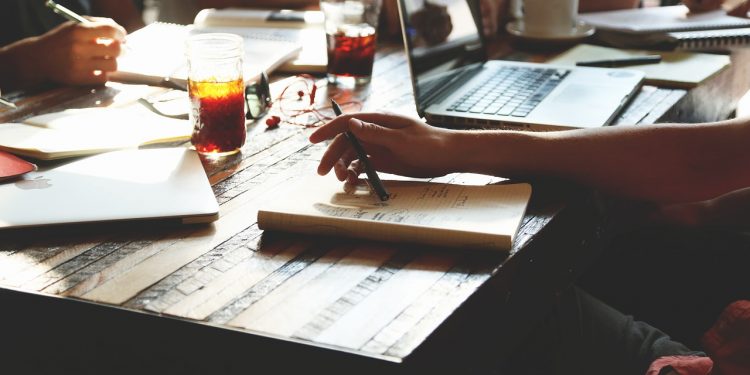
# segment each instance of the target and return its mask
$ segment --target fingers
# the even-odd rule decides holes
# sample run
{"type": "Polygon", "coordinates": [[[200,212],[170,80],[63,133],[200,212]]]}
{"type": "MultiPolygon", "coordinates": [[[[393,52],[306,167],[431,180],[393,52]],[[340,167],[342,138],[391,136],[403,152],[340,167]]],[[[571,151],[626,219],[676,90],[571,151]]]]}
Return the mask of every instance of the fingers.
{"type": "Polygon", "coordinates": [[[312,143],[318,143],[333,138],[337,135],[349,129],[349,119],[355,117],[360,120],[371,123],[377,124],[381,126],[396,129],[406,127],[415,120],[405,117],[391,114],[377,113],[359,113],[356,114],[340,116],[317,129],[309,138],[312,143]]]}
{"type": "Polygon", "coordinates": [[[334,166],[338,162],[341,157],[346,151],[349,146],[348,142],[345,137],[339,134],[331,143],[322,157],[318,167],[318,174],[323,175],[327,174],[334,166]]]}
{"type": "Polygon", "coordinates": [[[748,17],[748,13],[750,12],[750,1],[745,0],[737,6],[729,11],[728,12],[729,15],[737,17],[745,18],[750,18],[750,17],[748,17]]]}
{"type": "Polygon", "coordinates": [[[97,42],[87,42],[75,44],[72,48],[72,55],[79,58],[114,59],[120,55],[121,51],[121,43],[118,41],[113,41],[109,40],[105,43],[97,42]]]}
{"type": "Polygon", "coordinates": [[[77,24],[73,32],[73,37],[79,41],[90,41],[104,38],[119,41],[123,41],[126,34],[125,28],[108,19],[97,19],[97,21],[83,24],[77,24]]]}
{"type": "Polygon", "coordinates": [[[348,123],[350,131],[362,142],[382,145],[387,146],[398,137],[393,130],[370,122],[365,122],[353,117],[348,123]]]}

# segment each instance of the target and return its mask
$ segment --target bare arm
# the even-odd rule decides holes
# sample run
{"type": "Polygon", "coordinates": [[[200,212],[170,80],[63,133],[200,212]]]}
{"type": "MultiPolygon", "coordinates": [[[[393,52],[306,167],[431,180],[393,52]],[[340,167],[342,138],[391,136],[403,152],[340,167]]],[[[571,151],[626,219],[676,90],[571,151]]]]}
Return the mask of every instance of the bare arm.
{"type": "Polygon", "coordinates": [[[74,85],[85,85],[102,84],[107,81],[107,74],[117,69],[116,58],[120,53],[122,40],[126,31],[110,19],[95,19],[94,22],[83,24],[68,22],[38,37],[27,38],[0,48],[0,81],[0,86],[9,90],[32,87],[48,81],[74,85]]]}
{"type": "Polygon", "coordinates": [[[515,136],[514,145],[507,141],[509,137],[498,133],[480,139],[475,135],[467,134],[462,136],[478,143],[478,152],[469,159],[470,171],[511,176],[539,175],[563,178],[594,187],[620,196],[663,203],[705,200],[750,185],[750,150],[745,142],[750,136],[750,122],[736,120],[709,124],[671,124],[631,127],[615,127],[515,136]],[[499,153],[501,157],[491,157],[499,153]]]}
{"type": "MultiPolygon", "coordinates": [[[[546,177],[559,178],[593,187],[618,196],[661,203],[693,202],[709,199],[750,185],[750,149],[746,146],[750,135],[750,121],[737,120],[706,124],[680,125],[624,126],[542,133],[499,131],[456,131],[431,127],[417,120],[382,114],[360,114],[357,118],[384,126],[339,118],[319,129],[310,137],[313,143],[334,137],[348,127],[364,142],[375,168],[391,173],[425,177],[455,172],[473,172],[508,177],[546,177]]],[[[320,163],[319,173],[324,174],[334,168],[339,179],[347,178],[347,166],[356,158],[344,138],[337,136],[320,163]]]]}

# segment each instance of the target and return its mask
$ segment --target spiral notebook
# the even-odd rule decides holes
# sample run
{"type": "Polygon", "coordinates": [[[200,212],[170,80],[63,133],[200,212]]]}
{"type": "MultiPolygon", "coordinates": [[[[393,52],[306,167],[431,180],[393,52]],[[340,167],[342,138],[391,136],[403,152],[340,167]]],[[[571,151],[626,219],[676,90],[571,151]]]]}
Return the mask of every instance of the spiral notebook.
{"type": "Polygon", "coordinates": [[[599,30],[613,31],[636,34],[661,33],[684,31],[727,29],[734,29],[746,27],[750,27],[750,19],[740,18],[727,15],[724,10],[720,10],[698,13],[692,13],[683,5],[675,6],[653,7],[579,14],[579,20],[596,27],[599,30]]]}
{"type": "Polygon", "coordinates": [[[190,25],[180,25],[156,22],[132,33],[126,37],[127,50],[118,58],[118,71],[110,74],[110,79],[121,82],[160,85],[176,84],[182,88],[186,85],[187,73],[187,61],[185,53],[185,44],[189,36],[202,33],[218,32],[238,34],[244,41],[243,76],[246,81],[253,81],[263,71],[269,74],[283,63],[295,57],[302,47],[299,43],[279,39],[265,34],[249,32],[240,28],[206,29],[197,29],[190,25]]]}
{"type": "Polygon", "coordinates": [[[694,50],[713,49],[731,47],[746,46],[750,45],[750,28],[738,28],[736,29],[728,29],[708,30],[677,32],[673,32],[666,34],[670,37],[676,39],[677,49],[694,50]]]}

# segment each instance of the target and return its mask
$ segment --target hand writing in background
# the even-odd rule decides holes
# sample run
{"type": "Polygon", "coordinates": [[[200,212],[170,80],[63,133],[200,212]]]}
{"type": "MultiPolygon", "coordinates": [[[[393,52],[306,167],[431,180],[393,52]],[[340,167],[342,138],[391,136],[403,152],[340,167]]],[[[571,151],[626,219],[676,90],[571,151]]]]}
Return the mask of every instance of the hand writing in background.
{"type": "Polygon", "coordinates": [[[39,36],[22,39],[0,49],[0,62],[11,68],[6,71],[0,71],[0,82],[12,89],[35,86],[45,82],[53,82],[71,85],[90,85],[106,83],[109,73],[117,70],[116,58],[120,55],[122,42],[126,34],[126,30],[109,18],[91,18],[92,22],[80,23],[66,22],[39,36]]]}
{"type": "Polygon", "coordinates": [[[733,16],[746,18],[749,10],[750,10],[750,2],[745,0],[744,1],[720,0],[682,0],[683,4],[687,6],[692,12],[701,12],[719,9],[725,2],[728,3],[729,9],[727,13],[733,16]]]}
{"type": "Polygon", "coordinates": [[[38,72],[47,79],[59,83],[77,85],[102,84],[107,81],[107,73],[117,70],[116,58],[120,55],[122,42],[126,34],[125,30],[111,19],[103,18],[93,18],[94,22],[83,24],[68,22],[61,25],[38,38],[37,43],[37,50],[44,56],[38,56],[35,63],[38,64],[38,72]]]}

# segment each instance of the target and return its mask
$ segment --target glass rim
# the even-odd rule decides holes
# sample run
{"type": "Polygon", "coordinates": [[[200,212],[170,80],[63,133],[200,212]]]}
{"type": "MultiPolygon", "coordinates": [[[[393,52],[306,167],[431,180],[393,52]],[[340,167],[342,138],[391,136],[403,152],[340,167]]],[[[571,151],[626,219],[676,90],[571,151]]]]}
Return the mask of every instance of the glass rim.
{"type": "Polygon", "coordinates": [[[244,56],[244,39],[239,35],[228,33],[206,33],[193,35],[188,38],[185,43],[185,54],[189,57],[193,56],[205,59],[221,59],[239,57],[244,56]]]}

